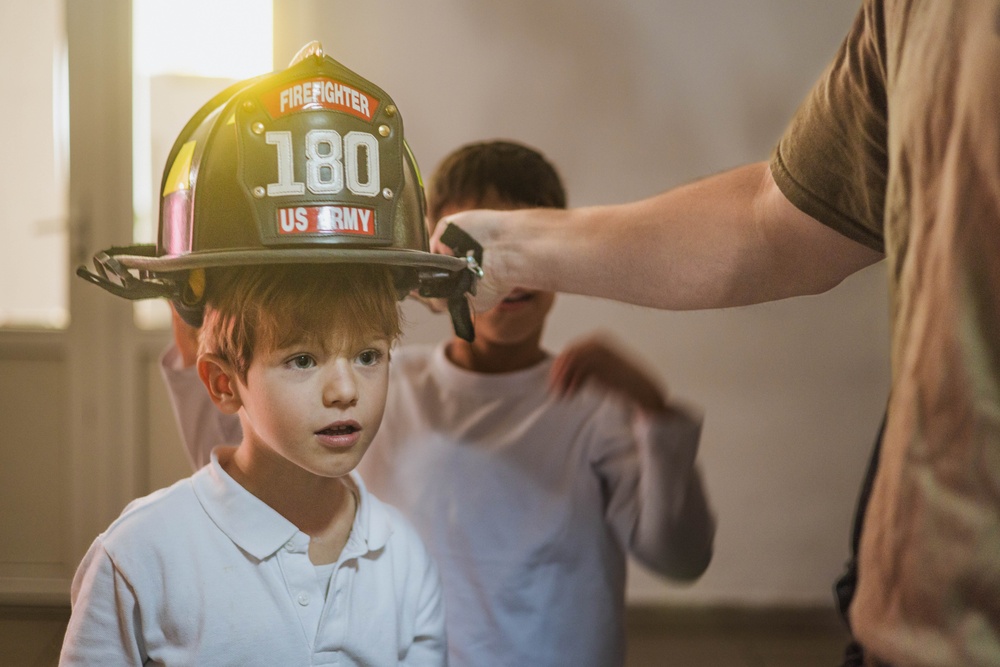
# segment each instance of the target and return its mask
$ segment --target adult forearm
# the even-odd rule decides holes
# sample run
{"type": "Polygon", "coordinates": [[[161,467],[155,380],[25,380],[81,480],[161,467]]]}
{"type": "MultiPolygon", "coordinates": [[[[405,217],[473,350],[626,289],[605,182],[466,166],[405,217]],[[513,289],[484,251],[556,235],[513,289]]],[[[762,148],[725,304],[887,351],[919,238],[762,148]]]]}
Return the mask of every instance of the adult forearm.
{"type": "Polygon", "coordinates": [[[598,296],[655,307],[680,310],[744,305],[827,290],[851,273],[881,257],[809,217],[790,204],[773,183],[766,163],[755,163],[697,181],[635,203],[567,210],[529,210],[506,213],[459,215],[454,219],[486,246],[485,265],[491,290],[502,292],[516,286],[598,296]]]}
{"type": "MultiPolygon", "coordinates": [[[[712,308],[753,302],[746,290],[754,281],[742,280],[759,249],[754,241],[753,224],[748,212],[752,210],[752,195],[743,172],[718,176],[672,190],[652,198],[629,204],[578,209],[575,213],[576,228],[559,235],[566,240],[562,260],[541,262],[542,269],[549,267],[559,272],[559,291],[605,297],[658,308],[679,309],[712,308]]],[[[537,266],[530,247],[525,247],[525,255],[537,266]]]]}

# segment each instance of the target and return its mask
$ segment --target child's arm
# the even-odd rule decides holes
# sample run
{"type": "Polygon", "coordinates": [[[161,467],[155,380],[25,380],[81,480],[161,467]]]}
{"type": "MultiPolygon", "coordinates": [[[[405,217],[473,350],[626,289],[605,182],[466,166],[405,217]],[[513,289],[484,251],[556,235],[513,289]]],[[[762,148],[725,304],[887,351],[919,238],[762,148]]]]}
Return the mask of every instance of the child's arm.
{"type": "Polygon", "coordinates": [[[633,416],[630,430],[597,420],[605,430],[597,435],[595,469],[608,488],[607,519],[631,554],[653,570],[675,579],[692,580],[701,575],[711,560],[716,522],[709,506],[701,475],[695,463],[701,428],[701,418],[695,411],[666,399],[664,389],[636,362],[630,359],[601,337],[590,337],[569,346],[554,362],[550,382],[554,391],[570,396],[588,382],[619,398],[630,408],[633,416]]]}
{"type": "Polygon", "coordinates": [[[218,445],[239,444],[242,434],[238,417],[224,414],[213,405],[195,369],[197,357],[197,329],[187,324],[174,311],[173,318],[174,346],[166,350],[161,358],[161,373],[169,393],[173,410],[189,460],[196,470],[209,462],[212,449],[218,445]]]}
{"type": "Polygon", "coordinates": [[[143,665],[145,657],[141,639],[138,635],[138,606],[131,588],[114,566],[99,538],[94,542],[78,568],[71,589],[72,614],[64,637],[59,666],[84,665],[88,666],[107,665],[143,665]]]}

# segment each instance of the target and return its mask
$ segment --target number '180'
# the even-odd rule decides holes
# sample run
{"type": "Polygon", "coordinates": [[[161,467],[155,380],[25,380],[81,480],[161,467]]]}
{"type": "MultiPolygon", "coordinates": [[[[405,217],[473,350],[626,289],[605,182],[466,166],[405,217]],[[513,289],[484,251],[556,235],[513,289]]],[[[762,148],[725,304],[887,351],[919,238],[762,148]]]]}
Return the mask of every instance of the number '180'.
{"type": "Polygon", "coordinates": [[[378,140],[372,135],[364,132],[352,131],[342,137],[337,131],[326,129],[312,129],[305,136],[306,183],[294,181],[294,158],[291,131],[268,131],[265,135],[266,142],[277,148],[278,182],[267,184],[267,196],[304,195],[306,187],[312,194],[336,194],[346,188],[355,195],[374,197],[381,191],[378,146],[378,140]],[[361,181],[363,173],[367,180],[361,181]]]}

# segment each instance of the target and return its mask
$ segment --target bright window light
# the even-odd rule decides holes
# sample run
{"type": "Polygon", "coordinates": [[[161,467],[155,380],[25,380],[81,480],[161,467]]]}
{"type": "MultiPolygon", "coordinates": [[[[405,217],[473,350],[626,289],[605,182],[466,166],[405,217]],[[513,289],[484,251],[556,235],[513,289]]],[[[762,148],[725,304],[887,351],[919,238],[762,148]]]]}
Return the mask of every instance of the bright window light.
{"type": "MultiPolygon", "coordinates": [[[[231,83],[273,71],[273,0],[133,0],[133,195],[134,219],[133,239],[137,243],[155,243],[158,224],[159,186],[169,150],[186,122],[208,100],[231,83]]],[[[169,308],[158,300],[136,302],[135,321],[142,328],[157,328],[169,325],[169,308]]]]}
{"type": "Polygon", "coordinates": [[[273,0],[134,0],[133,7],[136,38],[133,42],[134,67],[136,75],[176,74],[218,78],[245,79],[271,70],[273,54],[273,0]]]}

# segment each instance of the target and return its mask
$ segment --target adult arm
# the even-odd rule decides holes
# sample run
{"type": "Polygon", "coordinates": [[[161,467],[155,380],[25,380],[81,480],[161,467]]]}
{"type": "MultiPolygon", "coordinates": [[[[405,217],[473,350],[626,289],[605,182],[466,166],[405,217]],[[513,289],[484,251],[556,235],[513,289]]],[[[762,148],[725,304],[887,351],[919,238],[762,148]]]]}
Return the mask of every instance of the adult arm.
{"type": "MultiPolygon", "coordinates": [[[[473,211],[456,214],[443,220],[463,228],[483,245],[485,275],[473,304],[478,310],[492,307],[515,286],[597,296],[659,308],[681,310],[738,306],[827,291],[854,272],[881,259],[882,254],[831,229],[794,206],[778,188],[765,161],[730,170],[634,203],[563,210],[473,211]]],[[[446,225],[439,225],[433,241],[435,250],[444,250],[438,239],[446,225]]]]}

